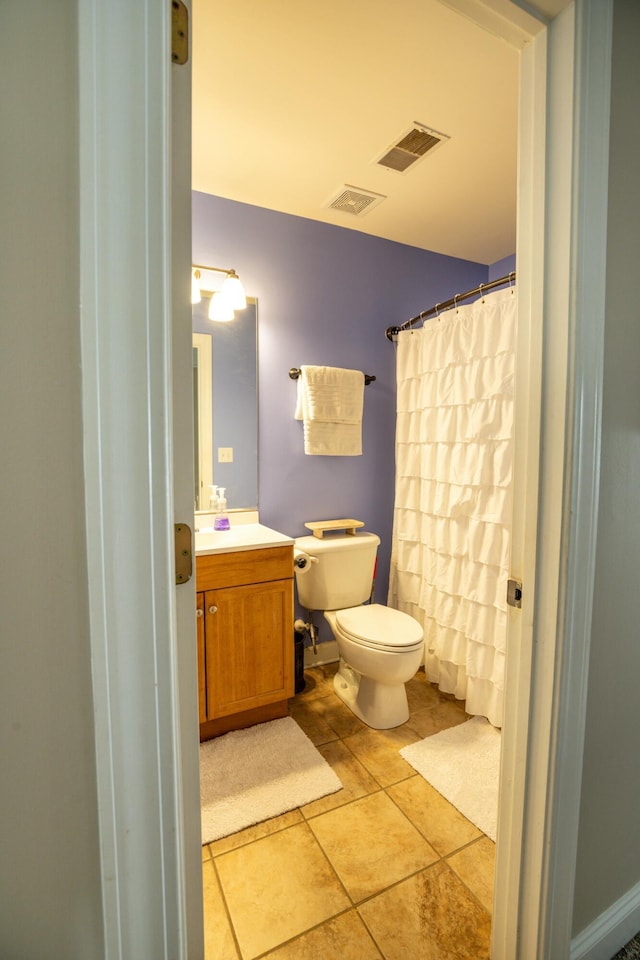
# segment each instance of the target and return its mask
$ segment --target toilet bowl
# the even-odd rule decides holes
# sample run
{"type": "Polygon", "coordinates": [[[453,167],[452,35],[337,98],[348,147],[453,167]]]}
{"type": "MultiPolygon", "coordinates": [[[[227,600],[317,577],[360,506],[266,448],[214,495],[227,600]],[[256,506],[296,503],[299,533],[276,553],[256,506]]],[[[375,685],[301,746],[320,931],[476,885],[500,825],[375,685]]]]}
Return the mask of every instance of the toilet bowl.
{"type": "Polygon", "coordinates": [[[414,618],[397,610],[377,604],[372,604],[334,611],[325,611],[324,615],[332,630],[340,655],[340,666],[334,678],[334,689],[339,698],[366,724],[375,729],[388,729],[405,723],[410,716],[405,685],[415,674],[422,662],[424,645],[422,628],[414,618]]]}
{"type": "Polygon", "coordinates": [[[389,729],[407,721],[409,714],[405,683],[413,677],[423,660],[424,641],[422,626],[410,615],[380,604],[365,603],[370,594],[379,537],[375,533],[359,533],[350,535],[332,536],[321,539],[311,536],[296,539],[294,543],[294,565],[299,603],[310,612],[322,610],[337,643],[341,663],[334,679],[334,690],[341,700],[366,724],[375,729],[389,729]]]}

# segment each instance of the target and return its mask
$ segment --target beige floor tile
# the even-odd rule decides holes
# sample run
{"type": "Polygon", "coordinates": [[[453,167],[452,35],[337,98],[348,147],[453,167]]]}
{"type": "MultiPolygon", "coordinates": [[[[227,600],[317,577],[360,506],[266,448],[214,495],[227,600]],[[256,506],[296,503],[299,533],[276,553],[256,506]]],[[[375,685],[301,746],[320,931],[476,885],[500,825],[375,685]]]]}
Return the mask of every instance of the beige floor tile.
{"type": "Polygon", "coordinates": [[[264,960],[380,960],[381,956],[365,926],[356,911],[351,911],[325,923],[319,927],[266,955],[264,960]]]}
{"type": "Polygon", "coordinates": [[[203,866],[204,935],[205,960],[238,960],[239,956],[235,943],[215,872],[213,862],[209,859],[203,866]]]}
{"type": "Polygon", "coordinates": [[[404,725],[390,730],[374,730],[367,728],[345,739],[345,743],[363,765],[375,778],[383,788],[415,774],[414,769],[398,754],[401,748],[420,739],[419,735],[404,725]]]}
{"type": "Polygon", "coordinates": [[[437,854],[383,791],[353,802],[353,803],[310,820],[310,826],[353,900],[358,902],[378,892],[437,860],[437,854]]]}
{"type": "Polygon", "coordinates": [[[308,819],[380,790],[379,784],[343,743],[339,741],[318,746],[319,751],[335,772],[343,785],[343,789],[312,802],[300,808],[303,815],[308,819]]]}
{"type": "Polygon", "coordinates": [[[419,738],[423,738],[460,724],[470,719],[458,701],[450,700],[445,700],[429,707],[413,710],[406,725],[418,734],[419,738]]]}
{"type": "Polygon", "coordinates": [[[280,945],[345,910],[349,905],[349,899],[307,825],[301,823],[217,857],[215,862],[243,960],[250,960],[280,945]]]}
{"type": "Polygon", "coordinates": [[[419,670],[415,675],[405,686],[410,711],[412,712],[416,710],[435,706],[442,702],[445,696],[438,689],[436,685],[427,680],[424,670],[419,670]]]}
{"type": "Polygon", "coordinates": [[[475,895],[486,910],[492,915],[495,862],[495,845],[492,840],[484,836],[477,841],[473,843],[449,857],[447,862],[460,878],[475,895]]]}
{"type": "Polygon", "coordinates": [[[358,718],[336,694],[332,693],[331,695],[314,702],[317,709],[321,711],[324,719],[340,738],[345,738],[361,730],[369,729],[365,723],[358,718]]]}
{"type": "Polygon", "coordinates": [[[358,909],[386,960],[489,960],[490,936],[490,918],[446,863],[441,861],[361,905],[358,909]]]}
{"type": "Polygon", "coordinates": [[[315,746],[338,740],[338,733],[330,726],[318,705],[322,703],[323,699],[316,698],[307,700],[300,700],[296,699],[289,701],[288,714],[292,717],[315,746]]]}
{"type": "Polygon", "coordinates": [[[388,788],[387,793],[431,844],[440,856],[445,856],[474,840],[483,836],[481,831],[465,817],[422,777],[416,774],[410,778],[388,788]]]}
{"type": "Polygon", "coordinates": [[[254,841],[263,837],[268,836],[302,821],[303,817],[298,807],[296,809],[257,824],[206,845],[211,856],[216,856],[254,841]]]}

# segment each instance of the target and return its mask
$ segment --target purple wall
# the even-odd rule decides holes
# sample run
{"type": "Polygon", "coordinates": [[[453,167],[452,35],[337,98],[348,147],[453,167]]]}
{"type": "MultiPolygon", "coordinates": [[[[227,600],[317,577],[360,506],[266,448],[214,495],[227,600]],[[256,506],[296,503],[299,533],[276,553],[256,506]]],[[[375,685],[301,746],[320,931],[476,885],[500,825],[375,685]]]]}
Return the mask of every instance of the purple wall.
{"type": "MultiPolygon", "coordinates": [[[[193,196],[193,262],[237,269],[248,294],[258,298],[259,360],[259,506],[261,522],[291,536],[306,536],[305,521],[347,517],[359,519],[381,537],[375,600],[386,604],[394,491],[395,388],[395,348],[385,337],[386,326],[400,323],[432,305],[488,279],[487,266],[436,254],[357,232],[196,192],[193,196]],[[303,364],[340,366],[359,369],[376,376],[376,382],[365,388],[362,457],[307,457],[303,451],[302,424],[294,419],[296,384],[288,377],[288,369],[303,364]]],[[[322,625],[321,638],[331,636],[322,625]]]]}
{"type": "Polygon", "coordinates": [[[516,270],[516,256],[513,254],[495,263],[488,268],[488,280],[491,281],[495,280],[507,275],[511,272],[516,270]]]}

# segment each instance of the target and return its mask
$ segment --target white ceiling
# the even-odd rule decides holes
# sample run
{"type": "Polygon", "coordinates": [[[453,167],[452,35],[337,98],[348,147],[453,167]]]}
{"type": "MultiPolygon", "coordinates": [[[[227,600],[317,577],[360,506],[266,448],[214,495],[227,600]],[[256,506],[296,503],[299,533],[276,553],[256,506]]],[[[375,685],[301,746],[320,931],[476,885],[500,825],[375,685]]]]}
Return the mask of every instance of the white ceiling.
{"type": "Polygon", "coordinates": [[[321,4],[295,0],[237,0],[223,8],[213,0],[193,0],[193,189],[203,192],[349,228],[440,253],[490,264],[515,251],[518,50],[436,0],[325,0],[321,4]],[[388,171],[374,161],[417,121],[451,137],[403,174],[388,171]],[[327,209],[326,204],[346,185],[385,195],[385,200],[361,216],[327,209]]]}

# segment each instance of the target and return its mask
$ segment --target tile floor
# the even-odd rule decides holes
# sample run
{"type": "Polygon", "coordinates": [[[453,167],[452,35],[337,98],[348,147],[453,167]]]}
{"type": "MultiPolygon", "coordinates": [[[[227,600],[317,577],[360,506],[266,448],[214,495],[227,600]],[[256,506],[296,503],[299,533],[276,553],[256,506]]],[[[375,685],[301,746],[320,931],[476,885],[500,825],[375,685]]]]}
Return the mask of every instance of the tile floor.
{"type": "Polygon", "coordinates": [[[460,703],[436,690],[421,672],[407,685],[411,715],[407,724],[389,731],[373,731],[358,720],[334,694],[332,682],[336,664],[305,671],[306,689],[290,701],[289,711],[336,772],[345,789],[288,813],[203,847],[206,960],[455,960],[484,960],[489,954],[495,845],[414,771],[399,754],[400,747],[468,719],[460,703]]]}

